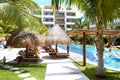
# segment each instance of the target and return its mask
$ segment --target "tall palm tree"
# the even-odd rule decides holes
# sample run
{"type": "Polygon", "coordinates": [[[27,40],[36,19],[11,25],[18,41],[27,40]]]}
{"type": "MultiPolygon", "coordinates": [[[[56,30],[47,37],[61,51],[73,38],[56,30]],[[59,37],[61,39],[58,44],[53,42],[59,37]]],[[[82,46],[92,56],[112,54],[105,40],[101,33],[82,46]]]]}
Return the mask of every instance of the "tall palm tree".
{"type": "Polygon", "coordinates": [[[78,8],[79,9],[84,12],[84,14],[85,18],[92,22],[95,22],[96,23],[97,31],[97,36],[96,41],[97,39],[96,43],[97,41],[96,45],[98,57],[98,65],[96,73],[96,75],[100,77],[104,77],[105,75],[104,67],[103,56],[103,52],[104,48],[103,39],[102,34],[103,36],[103,31],[104,27],[106,27],[108,22],[112,22],[113,20],[117,18],[120,12],[120,0],[52,0],[52,2],[55,1],[56,5],[55,7],[58,7],[58,3],[59,4],[62,2],[64,2],[68,4],[69,5],[76,5],[78,8]]]}
{"type": "Polygon", "coordinates": [[[13,24],[17,26],[19,30],[22,30],[28,27],[32,29],[31,30],[37,31],[39,34],[40,32],[40,34],[45,32],[46,30],[47,32],[47,29],[44,24],[42,24],[41,20],[33,15],[36,14],[41,14],[41,10],[40,8],[34,1],[30,0],[3,0],[0,4],[0,19],[4,24],[7,20],[8,23],[13,24]]]}

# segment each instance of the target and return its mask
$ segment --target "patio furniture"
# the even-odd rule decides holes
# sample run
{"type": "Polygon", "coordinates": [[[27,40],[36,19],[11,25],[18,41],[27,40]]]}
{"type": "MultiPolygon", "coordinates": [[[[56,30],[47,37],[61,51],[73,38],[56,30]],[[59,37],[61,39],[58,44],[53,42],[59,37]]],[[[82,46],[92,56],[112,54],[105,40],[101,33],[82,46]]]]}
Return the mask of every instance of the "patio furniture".
{"type": "Polygon", "coordinates": [[[44,46],[43,49],[48,53],[50,53],[48,54],[52,57],[50,58],[56,58],[56,52],[55,51],[51,46],[47,45],[48,46],[44,46]]]}
{"type": "Polygon", "coordinates": [[[48,54],[52,57],[51,58],[55,59],[56,58],[68,58],[70,56],[68,54],[64,53],[58,53],[52,52],[48,54]]]}
{"type": "Polygon", "coordinates": [[[70,56],[66,53],[57,53],[56,56],[58,58],[68,58],[70,56]]]}
{"type": "Polygon", "coordinates": [[[25,62],[37,62],[41,60],[40,58],[35,56],[31,57],[26,57],[26,53],[22,50],[20,51],[19,52],[20,57],[19,55],[17,58],[18,63],[25,62]]]}
{"type": "Polygon", "coordinates": [[[54,50],[49,46],[43,46],[43,48],[46,52],[50,52],[54,50]]]}
{"type": "Polygon", "coordinates": [[[55,49],[54,49],[50,46],[45,46],[42,48],[46,50],[45,51],[49,53],[50,57],[54,59],[55,58],[66,58],[70,55],[69,54],[65,53],[57,53],[55,49]]]}

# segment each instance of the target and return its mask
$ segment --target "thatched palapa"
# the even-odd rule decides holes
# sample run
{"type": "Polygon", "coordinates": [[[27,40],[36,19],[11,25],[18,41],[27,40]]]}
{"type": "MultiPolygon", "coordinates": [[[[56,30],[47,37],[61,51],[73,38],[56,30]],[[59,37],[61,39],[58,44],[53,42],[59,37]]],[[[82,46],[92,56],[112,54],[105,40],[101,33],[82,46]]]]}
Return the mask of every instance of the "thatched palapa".
{"type": "Polygon", "coordinates": [[[48,33],[48,39],[47,40],[52,44],[56,44],[56,53],[57,51],[57,44],[66,44],[67,46],[67,54],[69,54],[69,45],[71,42],[71,40],[67,34],[60,28],[58,24],[57,24],[51,28],[48,33]]]}
{"type": "Polygon", "coordinates": [[[57,24],[51,28],[48,33],[48,40],[53,44],[65,44],[69,45],[71,42],[71,40],[67,34],[60,28],[58,24],[57,24]]]}
{"type": "Polygon", "coordinates": [[[39,46],[40,44],[40,42],[38,36],[34,33],[29,31],[23,30],[25,31],[20,32],[15,35],[15,34],[10,37],[7,42],[7,45],[10,46],[15,47],[19,46],[30,47],[34,48],[39,46]]]}

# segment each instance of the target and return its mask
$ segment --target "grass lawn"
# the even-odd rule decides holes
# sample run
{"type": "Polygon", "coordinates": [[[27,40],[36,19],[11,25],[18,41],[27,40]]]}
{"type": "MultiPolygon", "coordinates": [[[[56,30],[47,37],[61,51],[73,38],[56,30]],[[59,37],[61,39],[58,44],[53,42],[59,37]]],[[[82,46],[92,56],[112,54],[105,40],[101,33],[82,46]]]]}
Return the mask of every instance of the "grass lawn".
{"type": "MultiPolygon", "coordinates": [[[[47,64],[42,64],[44,63],[40,64],[8,64],[11,65],[15,67],[17,67],[21,69],[26,71],[27,72],[31,74],[31,77],[34,77],[38,80],[44,80],[45,76],[46,68],[47,64]]],[[[0,68],[0,80],[22,80],[25,78],[19,78],[17,73],[16,75],[14,72],[13,72],[7,69],[5,69],[1,67],[0,68]]]]}
{"type": "Polygon", "coordinates": [[[86,63],[88,64],[84,67],[82,66],[82,62],[74,62],[74,63],[79,69],[80,70],[91,80],[120,80],[120,71],[115,71],[107,69],[105,70],[106,78],[100,79],[95,76],[96,74],[96,66],[86,63]]]}

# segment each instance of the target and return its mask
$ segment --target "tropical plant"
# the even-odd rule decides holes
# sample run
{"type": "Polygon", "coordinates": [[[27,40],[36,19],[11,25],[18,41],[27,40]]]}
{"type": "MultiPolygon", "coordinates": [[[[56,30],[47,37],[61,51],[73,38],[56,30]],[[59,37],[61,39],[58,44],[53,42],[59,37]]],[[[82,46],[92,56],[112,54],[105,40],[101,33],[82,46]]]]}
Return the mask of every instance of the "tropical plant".
{"type": "Polygon", "coordinates": [[[34,16],[36,14],[41,14],[41,10],[40,8],[34,1],[30,0],[3,0],[0,4],[0,19],[2,23],[3,21],[3,23],[7,21],[10,25],[11,24],[18,26],[17,27],[20,31],[24,29],[29,27],[30,28],[32,29],[30,30],[36,31],[41,34],[47,31],[47,29],[43,23],[42,23],[40,19],[34,16]]]}
{"type": "Polygon", "coordinates": [[[89,29],[89,22],[86,20],[84,19],[83,21],[83,17],[76,19],[74,26],[73,24],[72,30],[81,29],[87,29],[85,28],[89,29]]]}
{"type": "Polygon", "coordinates": [[[10,34],[15,30],[17,29],[17,25],[16,27],[15,25],[6,23],[0,22],[0,33],[5,34],[10,34]]]}
{"type": "Polygon", "coordinates": [[[79,18],[75,21],[75,23],[72,28],[72,30],[81,29],[84,27],[83,22],[82,21],[83,17],[79,18]]]}
{"type": "Polygon", "coordinates": [[[63,2],[69,5],[76,5],[78,8],[79,9],[84,12],[84,16],[87,20],[88,18],[88,21],[96,23],[97,32],[96,45],[98,57],[98,66],[96,71],[96,75],[100,77],[104,77],[105,75],[104,65],[103,58],[103,52],[104,48],[103,39],[103,30],[107,25],[108,22],[112,22],[115,18],[116,20],[120,12],[120,0],[52,0],[52,2],[56,4],[55,7],[58,7],[58,3],[59,5],[62,1],[63,2]]]}
{"type": "Polygon", "coordinates": [[[115,29],[116,30],[120,30],[120,26],[116,26],[115,29]]]}
{"type": "Polygon", "coordinates": [[[77,42],[78,42],[82,43],[82,36],[80,35],[75,35],[71,37],[72,41],[77,42]]]}
{"type": "Polygon", "coordinates": [[[0,22],[0,34],[1,32],[0,37],[5,37],[6,41],[7,39],[17,28],[17,26],[15,25],[4,23],[0,22]]]}

